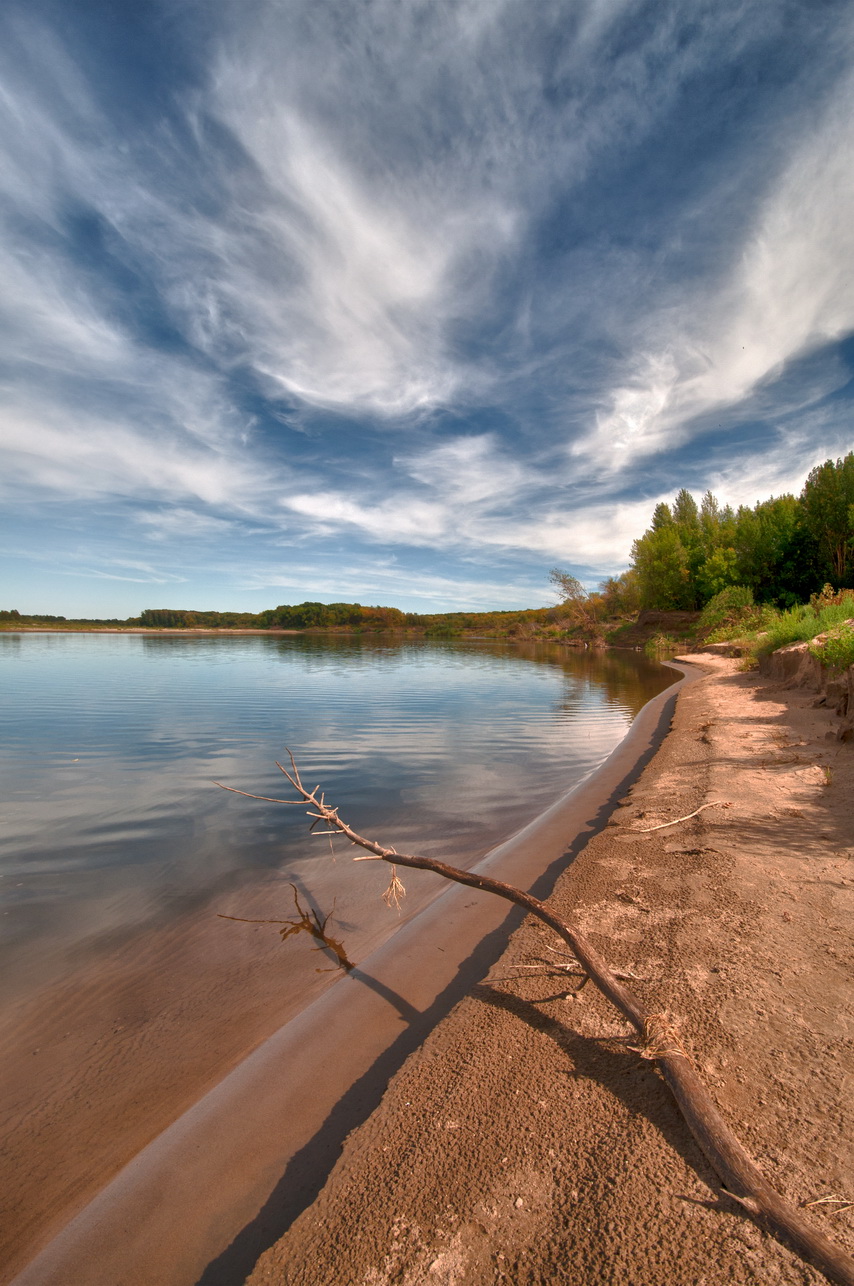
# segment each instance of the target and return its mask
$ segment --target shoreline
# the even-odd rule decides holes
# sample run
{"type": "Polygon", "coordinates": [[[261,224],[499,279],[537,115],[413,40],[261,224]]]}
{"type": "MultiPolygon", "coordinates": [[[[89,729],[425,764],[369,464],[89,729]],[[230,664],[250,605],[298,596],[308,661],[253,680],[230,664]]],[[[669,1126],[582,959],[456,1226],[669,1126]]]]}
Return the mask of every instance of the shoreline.
{"type": "MultiPolygon", "coordinates": [[[[536,921],[526,919],[492,969],[410,1057],[367,1122],[352,1134],[322,1193],[260,1261],[248,1279],[252,1286],[314,1286],[317,1281],[346,1280],[350,1286],[557,1282],[583,1286],[612,1282],[819,1286],[826,1278],[757,1227],[721,1189],[656,1072],[632,1052],[629,1028],[591,987],[579,993],[554,964],[552,935],[536,921]]],[[[797,1204],[854,1193],[854,1010],[850,926],[854,902],[854,753],[839,742],[833,714],[817,707],[813,693],[753,672],[739,673],[733,660],[694,656],[708,673],[681,691],[672,729],[621,805],[559,880],[551,902],[578,922],[652,1007],[677,1015],[681,1036],[725,1115],[774,1184],[797,1204]],[[716,799],[729,802],[669,828],[648,830],[716,799]]],[[[839,1244],[854,1247],[854,1217],[819,1204],[810,1214],[839,1244]]]]}
{"type": "MultiPolygon", "coordinates": [[[[43,626],[17,626],[0,630],[0,633],[11,634],[25,633],[74,634],[123,634],[144,636],[157,635],[269,635],[295,635],[316,632],[307,630],[274,628],[230,628],[176,627],[129,627],[113,626],[76,628],[72,625],[66,628],[47,625],[43,626]]],[[[329,631],[315,631],[328,633],[329,631]]]]}
{"type": "MultiPolygon", "coordinates": [[[[175,1284],[244,1280],[258,1257],[320,1190],[348,1132],[373,1112],[392,1073],[485,972],[506,945],[507,934],[520,917],[491,898],[472,915],[472,892],[454,887],[445,890],[364,963],[261,1046],[134,1159],[14,1280],[20,1284],[70,1281],[175,1284]],[[346,1065],[340,1056],[344,1018],[352,1031],[346,1065]],[[291,1079],[283,1086],[279,1072],[286,1057],[291,1079]],[[444,947],[437,942],[436,926],[447,932],[444,947]],[[292,1123],[283,1138],[281,1121],[292,1123]]],[[[673,684],[641,710],[625,738],[600,768],[527,828],[482,859],[491,869],[521,884],[534,884],[539,892],[606,822],[617,800],[662,739],[675,697],[673,684]]]]}
{"type": "Polygon", "coordinates": [[[465,642],[504,642],[510,644],[553,645],[579,649],[592,649],[604,651],[643,651],[642,643],[616,643],[598,642],[580,638],[557,638],[543,637],[519,638],[504,634],[484,634],[464,633],[448,635],[430,635],[425,628],[417,627],[395,630],[335,627],[280,628],[151,627],[125,627],[117,626],[64,628],[45,624],[44,626],[17,626],[10,628],[0,627],[0,635],[35,634],[85,635],[92,634],[165,637],[270,636],[274,637],[289,636],[376,639],[390,638],[408,641],[467,643],[465,642]]]}

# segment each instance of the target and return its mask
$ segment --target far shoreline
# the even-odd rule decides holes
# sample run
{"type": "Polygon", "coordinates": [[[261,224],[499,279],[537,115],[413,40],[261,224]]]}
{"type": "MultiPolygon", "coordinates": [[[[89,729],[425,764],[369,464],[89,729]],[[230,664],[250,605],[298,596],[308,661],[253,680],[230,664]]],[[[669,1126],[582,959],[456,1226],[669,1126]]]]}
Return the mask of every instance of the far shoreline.
{"type": "Polygon", "coordinates": [[[594,642],[582,639],[566,639],[535,637],[522,638],[499,634],[431,635],[425,630],[387,630],[316,628],[294,629],[276,628],[262,629],[240,628],[146,627],[100,627],[64,628],[53,626],[17,626],[13,628],[0,628],[0,635],[37,634],[85,635],[112,635],[150,637],[165,637],[270,636],[351,638],[439,643],[491,642],[525,646],[558,646],[575,650],[612,651],[644,651],[640,644],[594,642]]]}

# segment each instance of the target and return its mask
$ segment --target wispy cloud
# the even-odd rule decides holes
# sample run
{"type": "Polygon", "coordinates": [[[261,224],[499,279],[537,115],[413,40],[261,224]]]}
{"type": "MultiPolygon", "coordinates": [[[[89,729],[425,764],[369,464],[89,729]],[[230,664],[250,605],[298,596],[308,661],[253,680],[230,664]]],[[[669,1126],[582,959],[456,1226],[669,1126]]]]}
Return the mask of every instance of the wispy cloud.
{"type": "Polygon", "coordinates": [[[544,558],[608,570],[625,563],[633,540],[645,527],[653,505],[668,494],[628,502],[617,499],[592,503],[589,497],[577,508],[556,506],[554,477],[545,469],[513,461],[490,435],[453,440],[423,454],[398,460],[394,486],[372,495],[322,491],[290,496],[282,504],[313,522],[317,535],[327,535],[349,526],[377,544],[404,543],[410,546],[449,551],[500,549],[526,551],[544,558]]]}
{"type": "Polygon", "coordinates": [[[239,531],[241,525],[233,519],[218,517],[213,514],[201,512],[178,506],[170,509],[163,508],[138,512],[134,518],[152,541],[180,540],[203,541],[229,539],[239,531]]]}
{"type": "Polygon", "coordinates": [[[67,549],[61,552],[41,553],[31,549],[18,547],[2,549],[3,557],[30,564],[50,563],[52,575],[82,578],[89,580],[112,580],[140,584],[151,584],[166,585],[187,583],[186,576],[146,562],[106,556],[88,549],[67,549]]]}
{"type": "Polygon", "coordinates": [[[186,500],[189,496],[209,504],[238,506],[241,501],[257,503],[259,488],[263,486],[263,473],[249,460],[236,459],[225,453],[209,450],[188,438],[181,423],[145,423],[148,416],[143,412],[134,426],[111,416],[76,409],[71,423],[68,409],[33,396],[24,403],[13,401],[0,411],[0,427],[5,447],[4,490],[7,500],[19,499],[24,492],[36,497],[50,492],[68,501],[124,497],[139,500],[186,500]]]}
{"type": "Polygon", "coordinates": [[[293,568],[288,571],[259,570],[243,582],[243,588],[250,591],[261,590],[269,596],[278,586],[288,592],[290,601],[298,601],[305,596],[329,598],[339,594],[343,578],[350,590],[351,599],[365,604],[384,603],[403,599],[418,604],[411,609],[426,612],[438,610],[437,605],[444,603],[459,609],[470,608],[488,610],[497,606],[539,606],[548,592],[533,578],[507,576],[491,578],[487,576],[442,575],[400,566],[388,566],[367,560],[345,563],[333,571],[314,568],[293,568]]]}
{"type": "Polygon", "coordinates": [[[678,305],[646,319],[647,343],[628,358],[632,378],[612,391],[592,430],[572,445],[572,453],[620,469],[690,439],[699,419],[713,409],[740,406],[761,384],[780,374],[790,360],[854,331],[854,127],[854,76],[837,85],[817,125],[803,131],[786,163],[769,188],[743,241],[732,244],[730,269],[718,283],[701,282],[678,305]]]}
{"type": "Polygon", "coordinates": [[[355,528],[373,540],[445,549],[478,542],[490,520],[506,520],[526,492],[534,493],[545,485],[545,477],[530,466],[512,458],[491,433],[453,438],[426,450],[396,457],[390,472],[383,477],[364,481],[358,493],[319,489],[283,497],[282,507],[313,521],[318,532],[327,533],[345,525],[355,528]]]}

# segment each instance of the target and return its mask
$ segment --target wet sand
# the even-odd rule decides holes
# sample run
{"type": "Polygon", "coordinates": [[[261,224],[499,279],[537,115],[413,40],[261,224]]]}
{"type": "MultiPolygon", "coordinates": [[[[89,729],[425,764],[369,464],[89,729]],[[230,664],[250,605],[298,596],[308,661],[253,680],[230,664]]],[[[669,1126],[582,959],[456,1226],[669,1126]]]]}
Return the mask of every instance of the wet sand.
{"type": "MultiPolygon", "coordinates": [[[[103,1041],[95,1007],[68,988],[68,1033],[64,1049],[53,1049],[55,1088],[32,1110],[11,1116],[18,1154],[8,1152],[4,1188],[12,1194],[16,1221],[2,1258],[9,1277],[41,1246],[45,1248],[17,1279],[21,1284],[68,1283],[176,1286],[242,1281],[259,1256],[320,1191],[347,1133],[373,1112],[391,1075],[498,958],[519,918],[496,901],[456,888],[443,890],[434,903],[299,1016],[266,1041],[284,1002],[276,999],[274,974],[257,1010],[240,1009],[240,990],[260,960],[257,936],[216,955],[208,942],[198,944],[193,967],[221,997],[229,1021],[201,1031],[192,1011],[192,989],[184,1012],[171,1012],[169,1029],[140,1041],[132,1036],[147,999],[127,989],[128,1038],[111,1058],[116,1101],[93,1087],[104,1084],[103,1041]],[[200,1072],[194,1061],[212,1039],[221,1043],[220,1075],[231,1072],[196,1103],[200,1072]],[[62,1106],[71,1100],[77,1105],[76,1138],[67,1138],[62,1167],[53,1164],[65,1127],[62,1106]],[[150,1134],[153,1104],[174,1123],[153,1141],[150,1134]],[[137,1092],[131,1100],[120,1089],[131,1066],[137,1092]],[[97,1197],[98,1187],[111,1173],[117,1175],[97,1197]],[[78,1021],[82,1004],[88,1021],[78,1021]]],[[[616,802],[668,727],[674,697],[666,692],[648,705],[602,770],[519,835],[485,859],[489,870],[545,894],[563,868],[605,824],[616,802]]],[[[184,975],[194,944],[177,930],[174,945],[184,975]]],[[[27,1081],[23,1053],[5,1072],[19,1090],[27,1081]]],[[[33,1053],[38,1058],[38,1015],[31,1015],[33,1053]]],[[[153,970],[170,963],[151,943],[153,970]]],[[[280,945],[267,938],[269,953],[280,945]]]]}
{"type": "MultiPolygon", "coordinates": [[[[559,967],[561,946],[540,922],[525,920],[489,972],[433,1031],[396,1074],[375,1113],[351,1135],[324,1189],[255,1267],[250,1286],[310,1286],[333,1281],[359,1286],[471,1286],[482,1283],[669,1286],[820,1286],[825,1278],[759,1229],[721,1189],[654,1068],[632,1049],[636,1037],[590,985],[579,992],[559,967]]],[[[851,926],[854,909],[854,746],[836,740],[837,718],[804,690],[739,670],[733,660],[697,657],[708,676],[682,688],[671,733],[625,800],[558,882],[552,901],[566,916],[574,916],[612,965],[637,975],[632,985],[653,1011],[667,1009],[725,1116],[774,1184],[797,1205],[811,1202],[814,1221],[850,1250],[854,1247],[854,1212],[841,1206],[854,1198],[854,981],[851,926]],[[714,800],[728,801],[674,827],[641,833],[714,800]]]]}

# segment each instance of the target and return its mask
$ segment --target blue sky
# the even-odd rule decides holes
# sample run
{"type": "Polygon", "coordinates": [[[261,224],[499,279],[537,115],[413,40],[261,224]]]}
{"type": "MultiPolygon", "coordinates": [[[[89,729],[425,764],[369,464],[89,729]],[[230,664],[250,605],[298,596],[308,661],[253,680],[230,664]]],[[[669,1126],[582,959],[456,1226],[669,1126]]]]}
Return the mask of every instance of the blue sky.
{"type": "Polygon", "coordinates": [[[414,610],[532,606],[551,601],[546,572],[557,563],[590,583],[623,568],[656,503],[683,486],[741,504],[799,488],[812,464],[854,447],[854,9],[849,3],[766,0],[405,0],[5,0],[0,19],[0,417],[3,575],[0,605],[31,611],[125,617],[151,605],[248,610],[311,598],[393,604],[414,610]]]}

